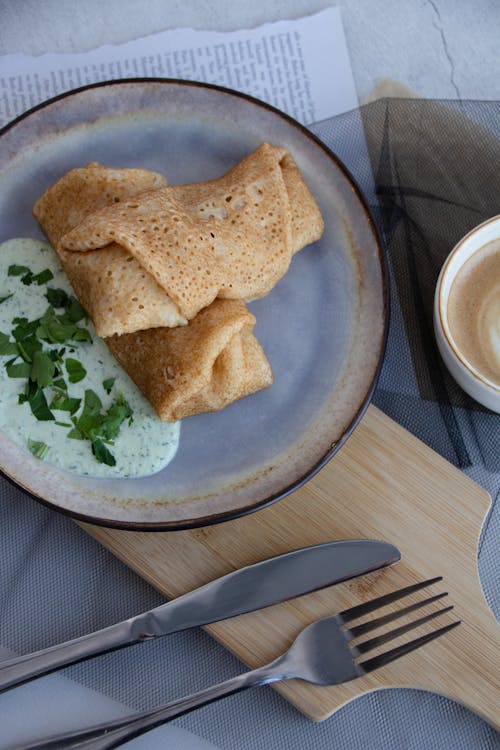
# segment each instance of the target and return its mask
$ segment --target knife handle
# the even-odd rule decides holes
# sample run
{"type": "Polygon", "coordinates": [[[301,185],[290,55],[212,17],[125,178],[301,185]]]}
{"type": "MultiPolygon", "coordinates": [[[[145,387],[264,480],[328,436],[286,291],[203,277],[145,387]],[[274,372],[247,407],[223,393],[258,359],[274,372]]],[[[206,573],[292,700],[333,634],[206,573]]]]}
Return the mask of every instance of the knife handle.
{"type": "Polygon", "coordinates": [[[82,661],[91,657],[166,634],[190,625],[184,616],[184,611],[196,592],[189,592],[189,594],[150,610],[102,629],[39,651],[11,659],[0,663],[0,693],[6,690],[52,672],[64,666],[82,661]],[[157,619],[159,611],[163,612],[162,623],[158,623],[157,619]]]}
{"type": "Polygon", "coordinates": [[[21,684],[42,675],[47,674],[70,663],[74,663],[104,652],[117,649],[141,640],[131,635],[131,621],[124,621],[95,632],[27,655],[14,658],[0,663],[0,692],[21,684]]]}

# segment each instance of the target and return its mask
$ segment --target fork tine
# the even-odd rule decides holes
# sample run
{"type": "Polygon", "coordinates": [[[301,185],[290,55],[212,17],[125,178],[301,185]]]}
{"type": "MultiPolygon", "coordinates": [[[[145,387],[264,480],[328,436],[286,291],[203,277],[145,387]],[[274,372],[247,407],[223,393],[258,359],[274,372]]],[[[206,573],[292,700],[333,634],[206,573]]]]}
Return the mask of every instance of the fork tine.
{"type": "Polygon", "coordinates": [[[447,596],[449,592],[443,592],[403,608],[361,624],[357,626],[350,627],[348,633],[354,638],[358,637],[366,633],[390,622],[447,596]]]}
{"type": "Polygon", "coordinates": [[[450,606],[421,617],[409,623],[391,630],[386,633],[374,637],[360,644],[358,644],[354,647],[361,653],[365,653],[375,648],[408,632],[413,629],[453,609],[453,605],[450,606]]]}
{"type": "Polygon", "coordinates": [[[359,663],[358,665],[363,671],[367,673],[386,665],[415,650],[423,646],[461,624],[461,621],[456,621],[441,628],[388,651],[359,663]]]}
{"type": "Polygon", "coordinates": [[[340,612],[338,616],[342,619],[344,624],[350,620],[355,619],[402,598],[421,589],[443,580],[442,575],[434,578],[396,590],[390,593],[340,612]]]}

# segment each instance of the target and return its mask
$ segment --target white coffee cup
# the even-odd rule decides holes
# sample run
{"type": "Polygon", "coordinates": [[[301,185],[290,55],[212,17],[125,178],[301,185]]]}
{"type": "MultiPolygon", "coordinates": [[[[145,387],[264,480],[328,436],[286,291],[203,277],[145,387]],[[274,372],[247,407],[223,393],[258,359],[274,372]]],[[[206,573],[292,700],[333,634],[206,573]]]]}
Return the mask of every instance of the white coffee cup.
{"type": "Polygon", "coordinates": [[[434,328],[439,351],[449,371],[459,385],[474,399],[491,410],[500,414],[500,215],[486,221],[471,231],[456,244],[443,265],[437,283],[434,302],[434,328]]]}

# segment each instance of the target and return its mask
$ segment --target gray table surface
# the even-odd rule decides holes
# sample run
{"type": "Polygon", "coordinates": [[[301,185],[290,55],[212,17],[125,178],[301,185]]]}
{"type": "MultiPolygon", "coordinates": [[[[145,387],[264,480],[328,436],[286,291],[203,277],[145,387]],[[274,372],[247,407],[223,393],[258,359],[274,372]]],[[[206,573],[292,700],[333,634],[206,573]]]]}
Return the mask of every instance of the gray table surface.
{"type": "MultiPolygon", "coordinates": [[[[86,51],[104,44],[123,42],[169,28],[188,27],[223,31],[251,27],[278,20],[296,18],[336,5],[341,10],[359,101],[369,99],[380,80],[398,80],[417,94],[429,98],[500,99],[500,58],[498,51],[500,8],[499,0],[340,0],[336,4],[319,0],[169,0],[0,0],[0,54],[86,51]]],[[[223,708],[209,707],[178,722],[168,735],[159,730],[131,744],[135,748],[200,748],[210,742],[222,748],[335,748],[385,747],[420,749],[454,747],[477,749],[500,747],[500,741],[474,717],[434,701],[434,696],[414,691],[407,705],[411,707],[411,731],[421,736],[406,737],[397,691],[388,691],[379,703],[365,699],[353,714],[344,708],[333,720],[312,726],[271,690],[254,697],[239,696],[229,699],[223,708]],[[439,730],[433,734],[431,722],[439,722],[439,730]],[[356,730],[356,721],[366,728],[356,730]]],[[[93,613],[104,611],[103,619],[154,605],[160,598],[73,524],[24,498],[21,492],[9,489],[9,501],[14,496],[20,507],[6,504],[3,512],[4,538],[12,540],[1,553],[19,608],[33,596],[33,587],[48,588],[39,576],[43,556],[50,550],[54,574],[61,579],[61,587],[85,573],[85,581],[79,581],[86,598],[72,605],[81,608],[83,627],[93,626],[93,613]],[[29,569],[9,570],[10,561],[22,557],[22,543],[31,556],[29,569]],[[25,522],[25,536],[17,534],[20,516],[25,522]],[[112,587],[120,585],[120,598],[114,597],[112,587]],[[111,597],[105,603],[101,592],[111,597]]],[[[142,702],[126,678],[133,675],[139,685],[150,679],[151,695],[156,699],[160,692],[158,673],[151,674],[151,663],[183,668],[175,678],[176,695],[200,687],[201,670],[192,667],[202,663],[205,683],[234,674],[242,667],[202,632],[180,634],[159,645],[152,644],[143,662],[129,651],[107,656],[100,664],[103,713],[114,702],[138,706],[142,702]]],[[[90,663],[65,671],[67,683],[58,682],[55,676],[4,695],[0,701],[0,725],[5,730],[20,704],[32,706],[25,719],[43,727],[43,692],[51,690],[61,713],[74,711],[65,687],[71,681],[84,692],[71,694],[93,717],[99,713],[99,695],[94,701],[88,687],[95,691],[97,666],[90,663]]],[[[14,649],[16,623],[4,611],[2,621],[14,649]]],[[[46,616],[65,603],[57,601],[55,580],[49,589],[55,600],[47,603],[46,616]]],[[[74,633],[65,633],[61,623],[57,637],[70,637],[74,633]]],[[[26,640],[35,636],[26,623],[26,640]]],[[[19,634],[19,651],[25,645],[19,634]]]]}

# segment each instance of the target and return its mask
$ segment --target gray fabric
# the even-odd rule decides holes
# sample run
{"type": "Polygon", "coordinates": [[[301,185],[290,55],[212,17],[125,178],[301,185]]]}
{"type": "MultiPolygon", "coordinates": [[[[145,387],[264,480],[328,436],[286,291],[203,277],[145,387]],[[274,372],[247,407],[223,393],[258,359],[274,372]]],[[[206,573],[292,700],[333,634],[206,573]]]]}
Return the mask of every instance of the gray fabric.
{"type": "MultiPolygon", "coordinates": [[[[478,569],[487,599],[496,616],[500,617],[500,582],[498,574],[499,514],[499,452],[500,418],[473,404],[448,377],[436,353],[431,326],[433,288],[441,264],[454,242],[476,223],[498,212],[500,104],[494,102],[438,103],[386,100],[313,127],[314,132],[343,159],[368,197],[386,242],[392,282],[392,315],[387,353],[374,402],[385,412],[491,492],[495,505],[482,534],[478,569]],[[364,148],[363,129],[367,139],[369,156],[364,148]]],[[[105,625],[160,603],[161,597],[68,519],[52,513],[1,478],[0,483],[0,646],[24,653],[105,625]]],[[[358,699],[321,724],[311,723],[271,689],[266,688],[232,697],[178,720],[178,724],[224,749],[259,750],[266,748],[298,750],[303,748],[365,750],[456,748],[460,750],[490,750],[500,747],[500,737],[482,720],[448,699],[419,691],[386,690],[358,699]]],[[[150,707],[241,671],[241,664],[201,630],[194,630],[104,656],[64,670],[68,677],[136,708],[150,707]]]]}

